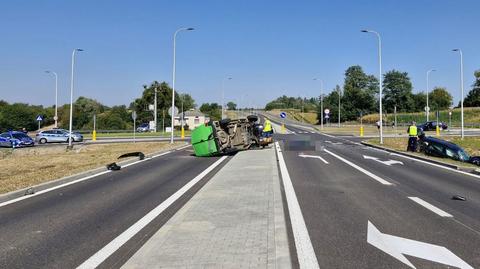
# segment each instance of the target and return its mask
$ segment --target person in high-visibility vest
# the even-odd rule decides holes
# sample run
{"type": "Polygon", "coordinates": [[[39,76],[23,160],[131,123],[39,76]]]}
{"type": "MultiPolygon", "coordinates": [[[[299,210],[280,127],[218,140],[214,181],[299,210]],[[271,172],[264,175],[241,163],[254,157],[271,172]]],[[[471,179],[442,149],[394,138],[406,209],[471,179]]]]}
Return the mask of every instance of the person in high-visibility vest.
{"type": "Polygon", "coordinates": [[[412,121],[411,125],[408,127],[407,132],[409,136],[407,151],[410,151],[415,152],[417,147],[417,138],[418,132],[417,127],[415,121],[412,121]]]}
{"type": "Polygon", "coordinates": [[[273,131],[271,123],[268,119],[265,119],[264,125],[263,132],[269,135],[273,133],[273,131]]]}

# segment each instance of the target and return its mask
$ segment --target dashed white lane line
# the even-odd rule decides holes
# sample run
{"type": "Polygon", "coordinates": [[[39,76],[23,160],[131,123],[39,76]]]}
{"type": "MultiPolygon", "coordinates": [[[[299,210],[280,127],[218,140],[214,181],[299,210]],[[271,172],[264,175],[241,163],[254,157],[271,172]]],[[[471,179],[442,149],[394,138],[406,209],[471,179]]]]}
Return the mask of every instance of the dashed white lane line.
{"type": "Polygon", "coordinates": [[[223,156],[218,160],[190,181],[180,189],[143,217],[108,244],[76,268],[86,269],[95,268],[98,266],[141,230],[158,216],[184,194],[208,174],[225,160],[228,156],[223,156]]]}
{"type": "Polygon", "coordinates": [[[347,164],[361,172],[367,175],[380,183],[384,185],[391,185],[393,184],[387,181],[359,166],[332,152],[326,149],[324,149],[324,151],[331,155],[347,164]]]}
{"type": "Polygon", "coordinates": [[[417,197],[408,197],[408,198],[424,207],[429,210],[433,212],[442,217],[453,217],[452,215],[425,201],[417,197]]]}
{"type": "Polygon", "coordinates": [[[286,164],[280,149],[279,143],[275,141],[275,145],[278,157],[280,170],[281,174],[286,197],[291,223],[299,265],[300,269],[315,269],[320,267],[312,245],[304,219],[291,181],[286,164]]]}

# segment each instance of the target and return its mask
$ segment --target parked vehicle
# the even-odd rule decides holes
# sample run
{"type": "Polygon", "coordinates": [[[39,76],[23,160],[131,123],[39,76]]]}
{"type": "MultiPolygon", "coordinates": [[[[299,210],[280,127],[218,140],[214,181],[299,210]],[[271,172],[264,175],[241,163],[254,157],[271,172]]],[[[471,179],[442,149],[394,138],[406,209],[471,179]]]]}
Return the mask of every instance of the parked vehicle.
{"type": "Polygon", "coordinates": [[[471,163],[480,166],[480,156],[471,156],[467,153],[459,146],[451,142],[432,137],[425,137],[420,140],[420,151],[422,151],[427,155],[443,158],[448,158],[459,161],[471,163]]]}
{"type": "MultiPolygon", "coordinates": [[[[416,126],[418,127],[416,128],[420,128],[424,131],[434,131],[436,130],[437,122],[435,121],[429,121],[424,123],[416,126]]],[[[445,130],[448,128],[447,124],[446,124],[442,122],[438,122],[439,126],[441,130],[445,130]]]]}
{"type": "MultiPolygon", "coordinates": [[[[42,131],[36,134],[35,140],[40,144],[56,142],[68,142],[70,136],[68,131],[63,129],[52,129],[50,130],[42,131]]],[[[79,142],[83,141],[83,135],[80,135],[82,134],[76,132],[72,132],[72,142],[79,142]]]]}
{"type": "Polygon", "coordinates": [[[192,131],[191,142],[196,156],[211,156],[236,151],[248,149],[255,146],[265,146],[272,142],[272,138],[263,135],[263,126],[257,123],[259,117],[252,115],[246,118],[230,120],[232,119],[224,119],[219,121],[215,121],[199,126],[192,131]]]}
{"type": "Polygon", "coordinates": [[[34,140],[23,132],[11,131],[12,132],[7,132],[0,134],[0,146],[5,147],[15,148],[19,147],[34,146],[34,140]]]}
{"type": "Polygon", "coordinates": [[[143,123],[139,125],[136,129],[137,132],[148,132],[150,130],[149,125],[149,123],[143,123]]]}

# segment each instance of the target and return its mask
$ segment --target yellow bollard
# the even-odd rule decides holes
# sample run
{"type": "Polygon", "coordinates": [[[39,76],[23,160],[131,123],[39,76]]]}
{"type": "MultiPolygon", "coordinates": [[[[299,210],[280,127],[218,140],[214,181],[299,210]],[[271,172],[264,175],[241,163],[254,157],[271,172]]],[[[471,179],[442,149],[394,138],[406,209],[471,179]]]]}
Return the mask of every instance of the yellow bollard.
{"type": "Polygon", "coordinates": [[[92,141],[96,141],[96,130],[93,130],[92,135],[92,141]]]}
{"type": "Polygon", "coordinates": [[[285,134],[286,133],[285,124],[282,124],[281,130],[282,134],[285,134]]]}
{"type": "Polygon", "coordinates": [[[181,139],[184,139],[185,137],[185,131],[183,126],[182,125],[181,132],[181,139]]]}
{"type": "Polygon", "coordinates": [[[440,129],[438,125],[436,127],[436,136],[440,136],[440,129]]]}
{"type": "Polygon", "coordinates": [[[364,135],[364,128],[362,125],[360,128],[360,137],[363,137],[364,135]]]}

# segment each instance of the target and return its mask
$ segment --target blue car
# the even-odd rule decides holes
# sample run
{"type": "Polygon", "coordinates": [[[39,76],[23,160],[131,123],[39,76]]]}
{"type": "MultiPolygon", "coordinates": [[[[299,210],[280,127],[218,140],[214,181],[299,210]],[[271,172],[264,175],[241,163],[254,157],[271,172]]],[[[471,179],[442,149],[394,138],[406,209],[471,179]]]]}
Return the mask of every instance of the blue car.
{"type": "Polygon", "coordinates": [[[34,146],[34,140],[24,133],[15,131],[9,131],[11,132],[7,132],[0,134],[0,147],[6,147],[13,148],[30,146],[34,146]]]}

